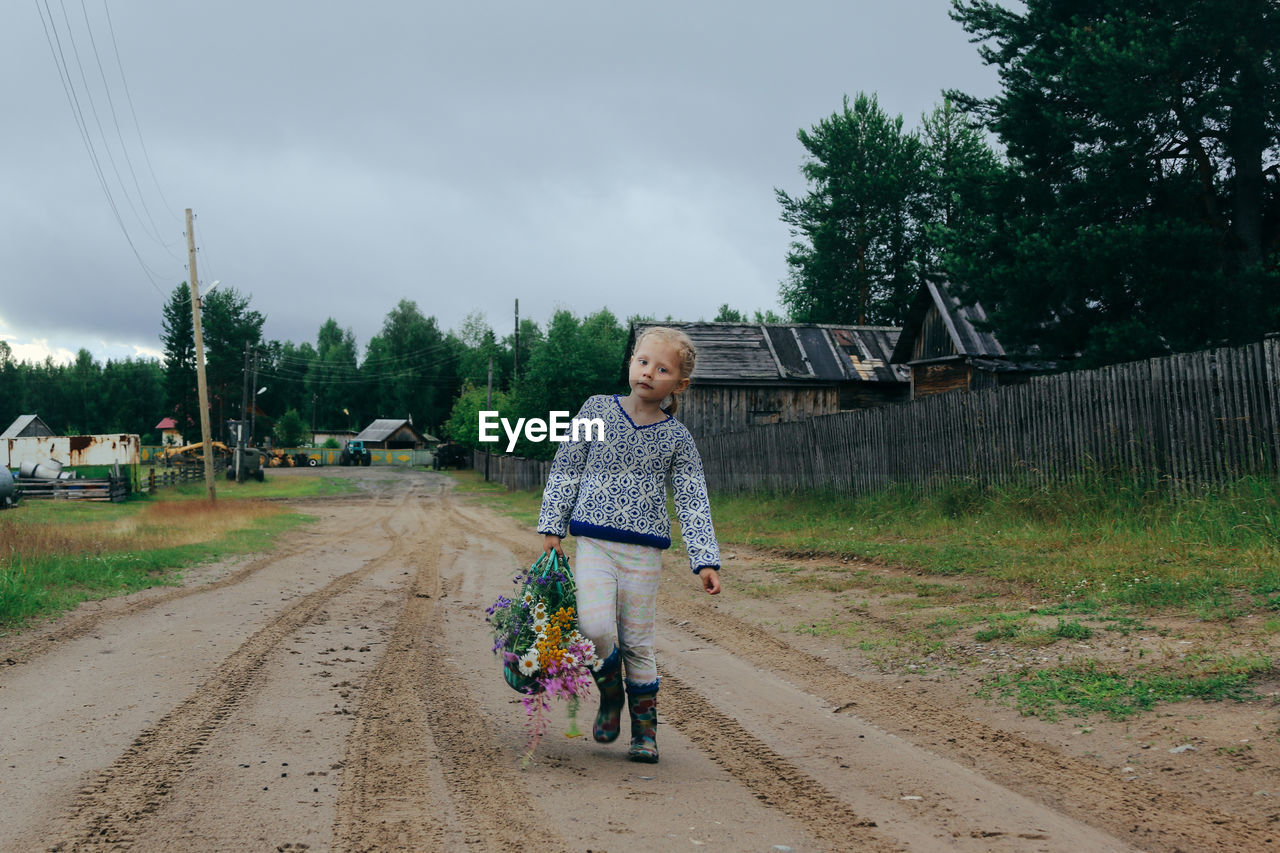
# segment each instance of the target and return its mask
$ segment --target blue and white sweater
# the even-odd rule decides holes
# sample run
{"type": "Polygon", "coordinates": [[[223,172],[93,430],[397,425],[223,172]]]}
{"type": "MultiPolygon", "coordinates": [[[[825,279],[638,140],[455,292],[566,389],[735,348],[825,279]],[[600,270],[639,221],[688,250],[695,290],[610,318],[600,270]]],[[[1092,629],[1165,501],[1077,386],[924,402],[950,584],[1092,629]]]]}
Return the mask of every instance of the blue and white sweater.
{"type": "Polygon", "coordinates": [[[675,418],[636,427],[617,396],[596,395],[586,400],[576,419],[600,419],[604,424],[604,440],[584,440],[593,432],[581,429],[578,441],[564,441],[557,450],[544,492],[537,532],[563,537],[568,534],[666,549],[671,545],[671,523],[666,510],[666,481],[669,473],[673,487],[675,505],[692,570],[696,573],[703,568],[719,568],[720,556],[712,522],[701,458],[689,431],[675,418]]]}

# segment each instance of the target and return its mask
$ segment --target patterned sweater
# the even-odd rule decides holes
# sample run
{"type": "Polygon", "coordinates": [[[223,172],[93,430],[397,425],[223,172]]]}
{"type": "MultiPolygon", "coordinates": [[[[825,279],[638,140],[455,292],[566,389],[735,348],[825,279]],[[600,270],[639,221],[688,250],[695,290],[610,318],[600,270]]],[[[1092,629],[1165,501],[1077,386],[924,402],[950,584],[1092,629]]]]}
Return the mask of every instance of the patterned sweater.
{"type": "Polygon", "coordinates": [[[566,533],[625,543],[640,544],[665,549],[671,545],[671,525],[666,508],[666,480],[670,474],[675,505],[692,570],[696,573],[703,568],[719,568],[720,556],[712,522],[702,463],[694,441],[685,427],[675,418],[636,427],[617,396],[596,395],[586,400],[576,419],[599,418],[604,424],[604,441],[591,430],[580,430],[578,441],[564,441],[557,450],[544,492],[537,532],[564,537],[566,533]],[[588,434],[597,441],[584,440],[588,434]]]}

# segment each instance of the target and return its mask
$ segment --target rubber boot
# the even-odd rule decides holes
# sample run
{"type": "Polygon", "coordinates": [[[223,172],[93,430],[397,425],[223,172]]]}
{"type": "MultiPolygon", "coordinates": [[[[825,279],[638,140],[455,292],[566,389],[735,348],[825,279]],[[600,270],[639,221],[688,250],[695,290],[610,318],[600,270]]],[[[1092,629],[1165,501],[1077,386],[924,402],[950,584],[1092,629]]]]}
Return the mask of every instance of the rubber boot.
{"type": "Polygon", "coordinates": [[[600,695],[600,706],[593,725],[593,739],[601,743],[611,743],[617,739],[620,732],[621,712],[625,702],[624,685],[619,651],[616,647],[600,668],[592,673],[600,695]]]}
{"type": "Polygon", "coordinates": [[[639,694],[629,691],[627,696],[631,721],[631,730],[632,736],[628,756],[630,760],[647,763],[657,763],[659,758],[656,740],[657,715],[656,710],[657,689],[656,685],[651,691],[639,694]]]}

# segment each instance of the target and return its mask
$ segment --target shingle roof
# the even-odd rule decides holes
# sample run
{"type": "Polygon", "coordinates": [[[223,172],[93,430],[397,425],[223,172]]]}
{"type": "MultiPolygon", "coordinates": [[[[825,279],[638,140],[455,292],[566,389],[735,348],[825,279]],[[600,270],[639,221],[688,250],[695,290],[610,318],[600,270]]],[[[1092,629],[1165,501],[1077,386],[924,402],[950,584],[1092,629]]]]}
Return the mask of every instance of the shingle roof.
{"type": "Polygon", "coordinates": [[[807,324],[705,323],[640,323],[633,325],[627,351],[629,357],[637,334],[653,325],[669,325],[687,332],[697,348],[698,358],[692,378],[695,382],[807,381],[828,382],[866,381],[879,382],[907,382],[907,368],[890,364],[888,359],[900,330],[896,328],[807,324]]]}

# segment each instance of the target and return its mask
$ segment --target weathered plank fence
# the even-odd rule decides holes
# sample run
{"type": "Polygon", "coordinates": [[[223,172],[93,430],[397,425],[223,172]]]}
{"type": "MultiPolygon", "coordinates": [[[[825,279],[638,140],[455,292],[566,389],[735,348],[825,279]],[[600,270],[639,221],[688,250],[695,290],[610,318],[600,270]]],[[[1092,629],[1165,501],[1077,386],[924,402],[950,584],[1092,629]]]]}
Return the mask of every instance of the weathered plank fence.
{"type": "Polygon", "coordinates": [[[99,502],[120,502],[126,500],[130,492],[130,482],[124,477],[60,479],[20,478],[15,479],[17,491],[22,500],[79,500],[99,502]]]}
{"type": "Polygon", "coordinates": [[[473,451],[473,469],[482,473],[485,469],[485,456],[489,456],[489,480],[503,484],[510,490],[542,490],[550,470],[551,461],[535,460],[511,456],[490,455],[482,451],[473,451]]]}
{"type": "Polygon", "coordinates": [[[1129,472],[1165,479],[1176,489],[1197,483],[1222,482],[1246,474],[1280,474],[1280,337],[1274,334],[1262,343],[1236,348],[1224,348],[1036,378],[1026,385],[932,396],[910,403],[822,416],[799,422],[758,426],[698,440],[710,488],[723,491],[825,489],[859,494],[897,483],[926,487],[957,478],[989,484],[1027,476],[1061,479],[1092,469],[1129,472]]]}

